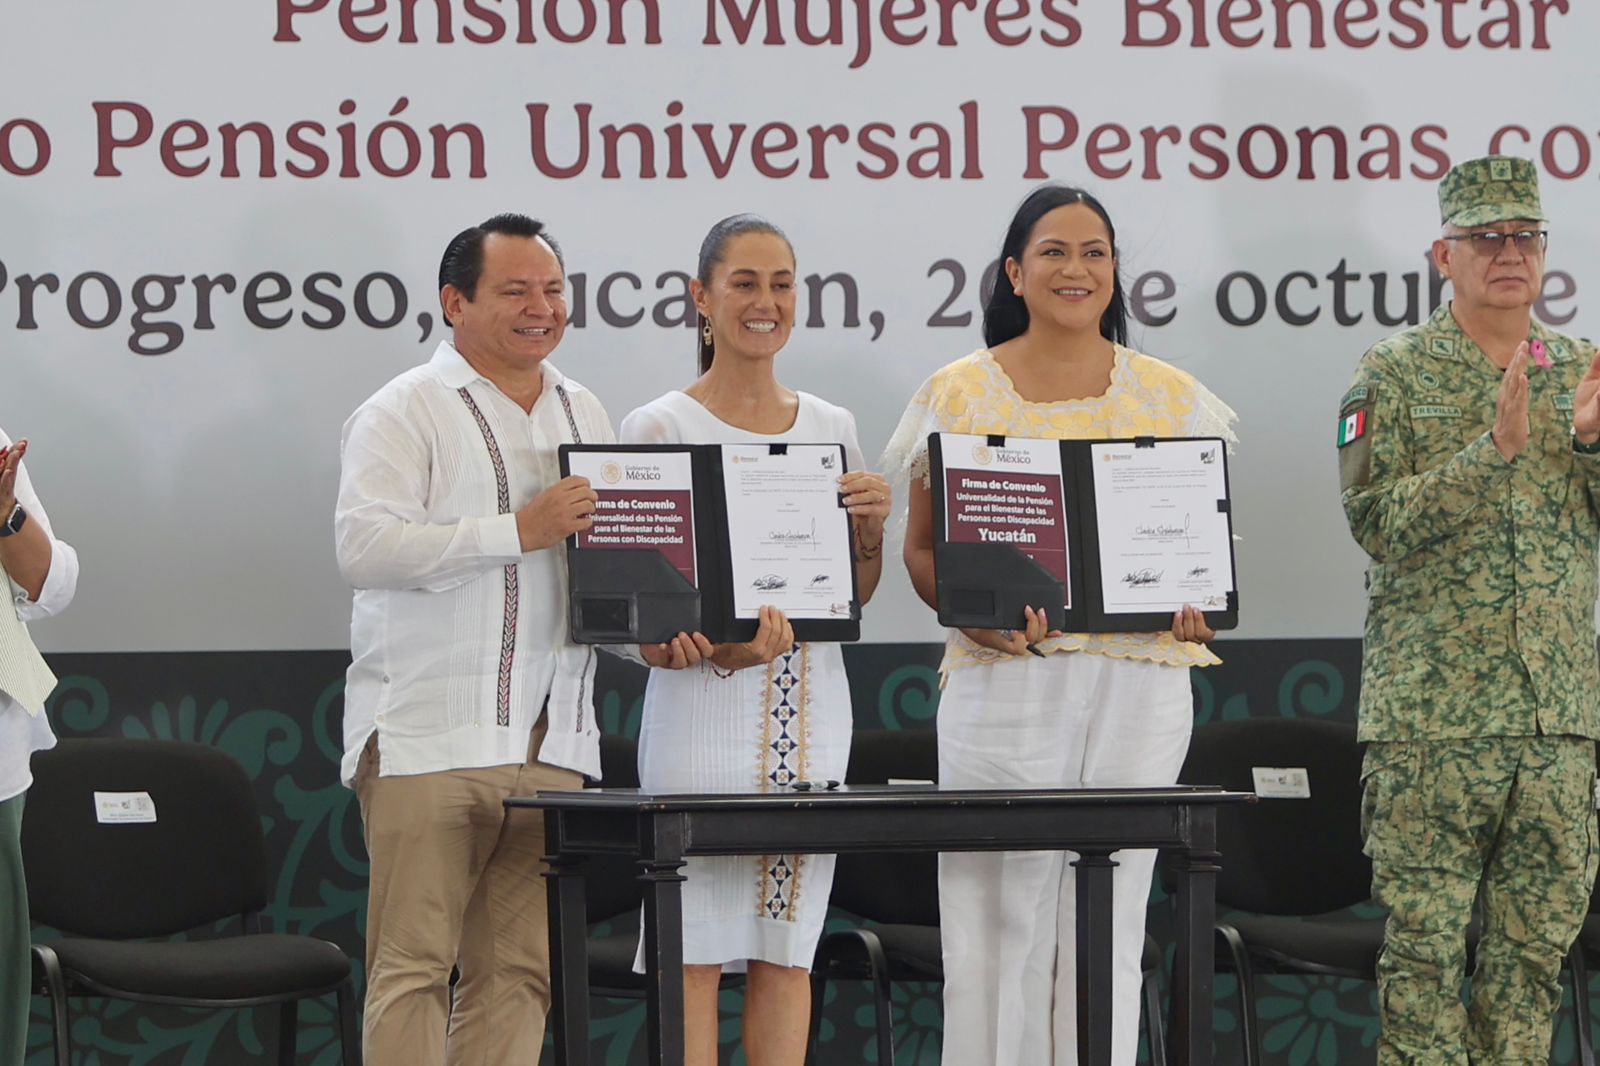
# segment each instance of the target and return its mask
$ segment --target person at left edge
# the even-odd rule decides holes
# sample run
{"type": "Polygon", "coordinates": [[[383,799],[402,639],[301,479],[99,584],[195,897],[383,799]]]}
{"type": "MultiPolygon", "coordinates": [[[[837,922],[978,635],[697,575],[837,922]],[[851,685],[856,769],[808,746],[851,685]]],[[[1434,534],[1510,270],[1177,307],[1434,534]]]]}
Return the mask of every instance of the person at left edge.
{"type": "Polygon", "coordinates": [[[68,605],[74,596],[79,570],[76,551],[52,535],[51,526],[22,462],[29,445],[25,439],[14,442],[0,431],[0,569],[4,569],[6,601],[0,604],[0,1063],[20,1063],[24,1060],[31,989],[30,923],[20,843],[25,792],[31,784],[30,761],[33,751],[52,748],[56,741],[43,709],[56,680],[35,647],[25,623],[55,614],[68,605]]]}
{"type": "Polygon", "coordinates": [[[355,589],[341,775],[358,794],[371,862],[364,1039],[366,1061],[387,1066],[477,1066],[538,1059],[550,997],[541,815],[505,811],[506,796],[580,787],[583,775],[599,777],[599,737],[592,706],[595,653],[568,640],[563,540],[590,525],[596,497],[585,479],[559,477],[558,446],[567,442],[610,443],[616,438],[599,399],[549,363],[567,325],[563,256],[541,222],[506,213],[457,234],[443,254],[439,275],[441,309],[453,332],[427,362],[390,381],[358,408],[344,427],[335,538],[341,572],[355,589]],[[448,982],[453,965],[461,970],[452,1000],[448,982]]]}

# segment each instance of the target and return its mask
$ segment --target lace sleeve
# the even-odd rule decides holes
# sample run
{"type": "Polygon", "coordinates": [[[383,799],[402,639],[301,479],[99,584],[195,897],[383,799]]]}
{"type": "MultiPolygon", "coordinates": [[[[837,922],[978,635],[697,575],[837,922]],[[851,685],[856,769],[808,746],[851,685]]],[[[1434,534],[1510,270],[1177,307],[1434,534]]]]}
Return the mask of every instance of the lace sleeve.
{"type": "MultiPolygon", "coordinates": [[[[1190,435],[1200,437],[1220,437],[1225,441],[1228,456],[1235,455],[1238,438],[1234,425],[1238,417],[1234,410],[1204,386],[1195,382],[1195,411],[1190,430],[1190,435]]],[[[1243,539],[1238,533],[1233,533],[1233,541],[1239,541],[1243,539]]]]}
{"type": "Polygon", "coordinates": [[[1239,439],[1234,427],[1238,417],[1233,409],[1203,385],[1195,382],[1195,410],[1189,434],[1198,437],[1221,437],[1226,442],[1229,454],[1234,455],[1239,439]]]}
{"type": "Polygon", "coordinates": [[[927,441],[929,434],[940,430],[934,410],[933,383],[931,378],[918,391],[909,404],[882,455],[880,466],[894,493],[895,509],[886,528],[886,551],[897,555],[902,551],[908,516],[909,489],[912,478],[919,478],[924,488],[931,488],[931,472],[927,441]]]}
{"type": "Polygon", "coordinates": [[[909,478],[919,479],[925,489],[931,489],[931,464],[929,451],[925,439],[916,451],[911,460],[909,468],[909,478]]]}
{"type": "Polygon", "coordinates": [[[930,383],[924,384],[908,405],[883,454],[881,461],[882,470],[891,483],[898,487],[909,483],[911,477],[920,477],[925,487],[931,487],[927,440],[929,434],[940,430],[933,408],[930,383]]]}

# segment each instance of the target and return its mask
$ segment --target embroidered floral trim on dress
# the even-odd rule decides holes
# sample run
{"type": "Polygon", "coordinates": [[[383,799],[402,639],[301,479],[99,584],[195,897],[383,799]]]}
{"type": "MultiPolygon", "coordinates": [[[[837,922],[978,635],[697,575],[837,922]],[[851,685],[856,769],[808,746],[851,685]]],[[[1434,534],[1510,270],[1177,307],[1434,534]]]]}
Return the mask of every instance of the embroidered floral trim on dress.
{"type": "MultiPolygon", "coordinates": [[[[768,663],[764,688],[760,787],[765,792],[804,779],[809,767],[809,717],[806,713],[810,670],[808,645],[802,643],[768,663]]],[[[799,885],[807,858],[802,855],[765,855],[760,857],[759,907],[761,915],[775,920],[796,921],[799,885]]]]}
{"type": "MultiPolygon", "coordinates": [[[[1202,667],[1220,664],[1222,660],[1204,644],[1179,642],[1168,633],[1112,633],[1108,634],[1070,634],[1039,642],[1038,647],[1046,654],[1061,652],[1080,652],[1116,658],[1149,661],[1165,665],[1202,667]]],[[[951,671],[965,667],[1014,660],[1017,656],[975,644],[957,629],[948,636],[945,655],[940,665],[941,682],[951,671]]]]}

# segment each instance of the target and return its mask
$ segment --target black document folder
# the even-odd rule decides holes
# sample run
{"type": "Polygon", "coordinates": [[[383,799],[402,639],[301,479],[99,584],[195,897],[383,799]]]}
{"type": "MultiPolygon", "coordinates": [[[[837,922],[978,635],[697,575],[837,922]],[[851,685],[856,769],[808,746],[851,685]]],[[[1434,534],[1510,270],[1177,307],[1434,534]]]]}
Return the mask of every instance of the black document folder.
{"type": "MultiPolygon", "coordinates": [[[[975,464],[995,461],[990,457],[1020,439],[994,435],[976,443],[973,460],[946,461],[944,434],[928,436],[932,486],[935,578],[939,620],[944,625],[963,628],[1020,629],[1026,624],[1024,607],[1044,608],[1051,628],[1067,632],[1158,632],[1171,629],[1172,611],[1107,612],[1105,606],[1093,468],[1096,445],[1131,444],[1140,448],[1197,438],[1141,438],[1118,441],[1050,441],[1060,452],[1060,486],[1040,491],[1048,506],[1027,507],[1033,501],[995,491],[983,498],[1017,500],[1015,523],[1036,523],[1042,528],[1061,523],[1064,543],[1054,554],[1037,550],[1034,544],[1005,541],[1037,541],[1026,526],[994,534],[995,542],[978,543],[953,541],[946,534],[951,505],[948,469],[976,473],[976,480],[958,482],[957,491],[966,484],[978,488],[985,476],[975,464]]],[[[1237,627],[1239,602],[1236,585],[1226,593],[1225,602],[1202,605],[1208,625],[1219,630],[1237,627]]],[[[1216,438],[1215,461],[1222,463],[1223,498],[1214,501],[1228,526],[1230,575],[1236,576],[1231,547],[1231,505],[1227,496],[1225,443],[1216,438]]],[[[1000,481],[1025,493],[1041,486],[1000,481]]]]}
{"type": "Polygon", "coordinates": [[[1022,550],[1008,545],[965,544],[945,542],[936,544],[935,557],[939,622],[947,626],[981,628],[1022,628],[1025,623],[1025,607],[1046,608],[1053,628],[1060,628],[1058,606],[1067,602],[1066,585],[1022,550]]]}
{"type": "MultiPolygon", "coordinates": [[[[638,464],[647,464],[652,456],[687,456],[693,488],[685,501],[679,493],[672,512],[692,511],[678,526],[692,535],[692,553],[671,527],[654,527],[663,547],[651,547],[648,536],[622,538],[626,543],[601,545],[579,534],[567,540],[570,636],[577,643],[665,643],[680,633],[702,632],[712,643],[734,643],[752,640],[758,628],[757,619],[737,617],[734,609],[733,568],[723,466],[723,448],[718,445],[564,445],[559,449],[562,477],[572,474],[572,457],[579,452],[600,453],[625,460],[605,467],[632,467],[625,457],[638,456],[638,464]]],[[[860,639],[860,602],[852,558],[848,600],[838,618],[789,618],[797,640],[846,642],[860,639]]],[[[609,488],[604,477],[590,480],[605,505],[610,497],[623,495],[609,488]]],[[[778,455],[788,446],[780,443],[768,445],[778,455]]],[[[841,445],[837,465],[842,472],[845,464],[841,445]]],[[[840,502],[840,521],[850,521],[840,502]]]]}
{"type": "Polygon", "coordinates": [[[677,634],[704,631],[700,592],[658,551],[607,551],[569,550],[570,602],[571,630],[579,642],[623,643],[630,642],[665,642],[677,634]],[[651,633],[651,637],[641,638],[640,633],[651,633]]]}

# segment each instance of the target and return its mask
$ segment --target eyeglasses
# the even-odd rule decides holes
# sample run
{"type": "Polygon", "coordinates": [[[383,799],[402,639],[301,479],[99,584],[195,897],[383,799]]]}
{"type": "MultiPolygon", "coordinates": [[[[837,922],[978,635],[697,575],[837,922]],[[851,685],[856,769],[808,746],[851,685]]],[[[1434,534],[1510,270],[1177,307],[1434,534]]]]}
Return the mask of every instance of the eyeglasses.
{"type": "Polygon", "coordinates": [[[1524,256],[1532,256],[1542,253],[1548,246],[1548,230],[1519,230],[1505,233],[1493,231],[1471,233],[1444,237],[1448,241],[1465,241],[1479,256],[1492,257],[1501,254],[1507,239],[1513,241],[1519,253],[1524,256]]]}

